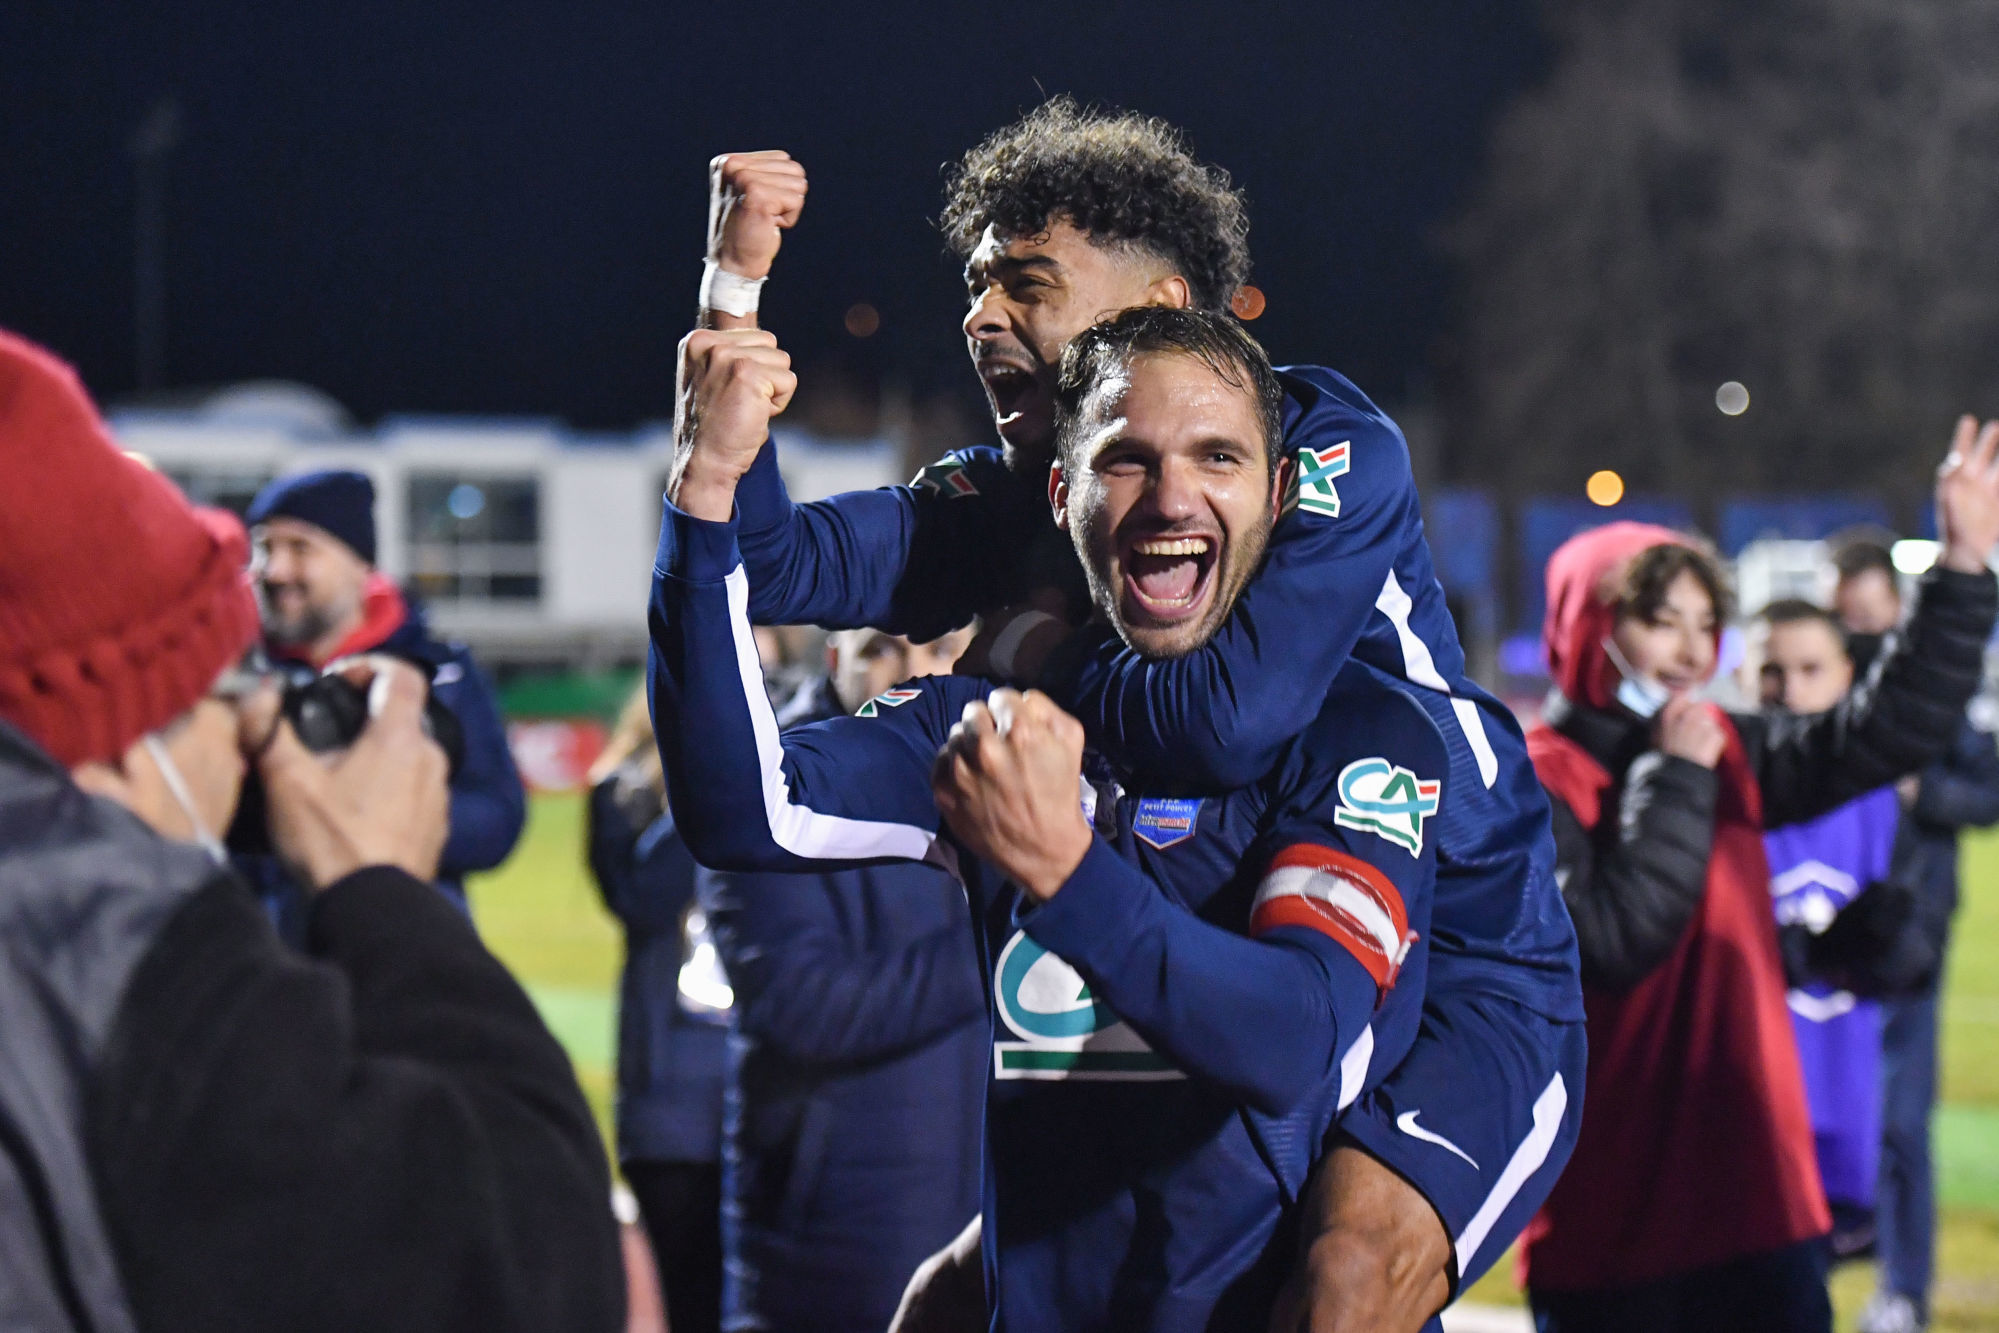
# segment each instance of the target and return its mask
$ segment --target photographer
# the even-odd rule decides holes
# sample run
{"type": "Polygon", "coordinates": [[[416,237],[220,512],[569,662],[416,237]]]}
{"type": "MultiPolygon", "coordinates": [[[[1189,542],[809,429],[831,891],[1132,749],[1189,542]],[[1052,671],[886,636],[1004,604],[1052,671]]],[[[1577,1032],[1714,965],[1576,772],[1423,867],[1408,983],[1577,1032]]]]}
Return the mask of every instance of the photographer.
{"type": "Polygon", "coordinates": [[[445,756],[422,732],[423,680],[413,667],[377,657],[348,669],[369,700],[366,728],[343,754],[314,756],[279,717],[276,691],[234,667],[258,631],[242,530],[229,515],[191,509],[167,481],[118,452],[71,372],[38,348],[0,333],[0,451],[10,483],[0,494],[0,962],[0,1327],[103,1333],[187,1330],[611,1330],[622,1323],[622,1279],[602,1148],[565,1058],[518,986],[481,947],[466,921],[426,886],[446,837],[445,756]],[[249,754],[267,790],[271,843],[311,894],[305,959],[282,944],[216,841],[237,802],[249,754]]]}
{"type": "MultiPolygon", "coordinates": [[[[245,513],[253,545],[265,645],[272,659],[294,675],[313,675],[333,660],[376,651],[415,663],[428,673],[436,701],[456,719],[463,752],[451,777],[448,834],[434,879],[440,892],[465,911],[464,875],[498,866],[512,852],[525,823],[525,797],[493,691],[463,645],[433,637],[422,608],[375,566],[374,485],[364,473],[324,469],[279,479],[262,488],[245,513]]],[[[245,857],[238,864],[275,912],[284,936],[300,940],[308,898],[269,858],[245,857]]]]}

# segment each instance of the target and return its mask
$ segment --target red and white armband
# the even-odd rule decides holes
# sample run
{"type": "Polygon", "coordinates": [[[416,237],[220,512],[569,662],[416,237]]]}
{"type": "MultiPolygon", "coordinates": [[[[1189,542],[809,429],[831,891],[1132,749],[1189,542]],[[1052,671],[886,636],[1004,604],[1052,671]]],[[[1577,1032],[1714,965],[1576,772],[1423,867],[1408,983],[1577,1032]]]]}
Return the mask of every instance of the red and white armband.
{"type": "Polygon", "coordinates": [[[1305,927],[1326,935],[1347,949],[1372,976],[1382,997],[1391,989],[1409,949],[1419,936],[1409,928],[1405,903],[1392,881],[1376,867],[1350,854],[1317,845],[1297,844],[1276,854],[1257,892],[1249,930],[1254,937],[1281,926],[1305,927]]]}

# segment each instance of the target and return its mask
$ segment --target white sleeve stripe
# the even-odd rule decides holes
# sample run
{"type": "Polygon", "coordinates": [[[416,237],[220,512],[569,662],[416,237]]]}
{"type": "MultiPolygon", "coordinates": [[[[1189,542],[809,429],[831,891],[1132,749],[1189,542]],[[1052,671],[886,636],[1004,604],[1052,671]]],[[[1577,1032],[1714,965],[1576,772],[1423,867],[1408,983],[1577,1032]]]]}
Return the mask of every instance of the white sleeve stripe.
{"type": "Polygon", "coordinates": [[[1350,917],[1371,936],[1391,963],[1399,961],[1404,950],[1404,941],[1391,916],[1374,895],[1343,876],[1305,866],[1283,866],[1271,872],[1259,887],[1252,912],[1279,898],[1293,896],[1323,903],[1350,917]]]}
{"type": "Polygon", "coordinates": [[[779,847],[801,858],[820,860],[853,860],[892,858],[938,863],[956,874],[955,859],[931,831],[916,826],[827,815],[793,802],[783,767],[783,750],[774,714],[763,684],[762,667],[748,616],[749,587],[745,568],[740,563],[725,579],[735,656],[756,743],[762,782],[762,795],[770,837],[779,847]]]}
{"type": "Polygon", "coordinates": [[[1340,1060],[1340,1088],[1337,1110],[1344,1111],[1356,1100],[1364,1087],[1374,1048],[1374,1036],[1370,1021],[1340,1060]]]}
{"type": "MultiPolygon", "coordinates": [[[[1430,648],[1415,631],[1410,620],[1414,600],[1400,584],[1392,567],[1387,574],[1375,606],[1390,622],[1395,631],[1402,651],[1405,676],[1411,683],[1451,695],[1450,687],[1438,671],[1430,648]]],[[[1496,781],[1498,761],[1485,730],[1482,717],[1474,702],[1451,697],[1458,722],[1475,757],[1483,785],[1490,790],[1496,781]]]]}
{"type": "Polygon", "coordinates": [[[1546,1161],[1560,1129],[1568,1098],[1564,1079],[1558,1072],[1537,1099],[1532,1109],[1532,1128],[1505,1166],[1492,1190],[1455,1243],[1458,1272],[1463,1273],[1502,1215],[1524,1185],[1546,1161]]]}

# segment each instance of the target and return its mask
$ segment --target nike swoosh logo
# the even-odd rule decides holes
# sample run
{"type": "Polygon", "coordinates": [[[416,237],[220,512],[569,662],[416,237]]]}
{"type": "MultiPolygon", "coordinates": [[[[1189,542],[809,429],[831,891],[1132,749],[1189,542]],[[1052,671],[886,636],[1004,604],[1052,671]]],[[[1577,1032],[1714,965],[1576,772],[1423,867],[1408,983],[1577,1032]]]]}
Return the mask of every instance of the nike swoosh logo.
{"type": "Polygon", "coordinates": [[[1395,1124],[1400,1131],[1422,1141],[1442,1147],[1468,1163],[1475,1170],[1479,1169],[1476,1161],[1450,1140],[1416,1124],[1420,1111],[1412,1110],[1397,1117],[1395,1124]]]}

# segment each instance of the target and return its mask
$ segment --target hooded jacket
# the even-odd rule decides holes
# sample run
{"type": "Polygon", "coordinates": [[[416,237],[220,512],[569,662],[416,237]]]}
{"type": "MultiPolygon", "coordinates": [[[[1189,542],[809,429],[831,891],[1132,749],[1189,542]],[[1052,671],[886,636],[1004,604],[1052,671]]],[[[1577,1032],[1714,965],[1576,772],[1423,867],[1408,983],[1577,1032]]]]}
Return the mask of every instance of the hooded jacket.
{"type": "Polygon", "coordinates": [[[466,1330],[620,1329],[624,1283],[601,1145],[566,1058],[520,989],[437,894],[399,870],[364,869],[313,897],[305,959],[281,943],[242,882],[193,848],[161,838],[119,805],[84,794],[44,752],[0,723],[0,1328],[59,1333],[466,1330]]]}
{"type": "Polygon", "coordinates": [[[1617,673],[1602,645],[1614,623],[1607,585],[1639,551],[1684,537],[1663,528],[1620,522],[1573,539],[1550,560],[1544,641],[1556,690],[1545,724],[1528,733],[1530,755],[1553,800],[1558,860],[1582,955],[1591,1053],[1583,1130],[1567,1172],[1524,1238],[1527,1279],[1540,1290],[1579,1290],[1638,1283],[1790,1244],[1829,1230],[1770,903],[1762,829],[1807,819],[1918,768],[1945,750],[1978,679],[1980,652],[1998,601],[1992,576],[1933,570],[1904,640],[1833,712],[1807,717],[1721,715],[1728,742],[1714,771],[1653,749],[1650,728],[1613,703],[1617,673]]]}

